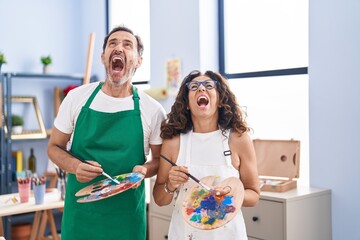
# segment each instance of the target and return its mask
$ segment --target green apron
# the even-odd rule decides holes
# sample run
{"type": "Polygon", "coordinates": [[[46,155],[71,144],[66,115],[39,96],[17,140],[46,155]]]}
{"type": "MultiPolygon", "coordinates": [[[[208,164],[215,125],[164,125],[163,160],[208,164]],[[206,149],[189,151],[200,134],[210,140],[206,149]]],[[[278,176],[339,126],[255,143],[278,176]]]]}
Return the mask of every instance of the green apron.
{"type": "MultiPolygon", "coordinates": [[[[145,161],[143,135],[143,131],[140,113],[139,102],[139,98],[136,90],[133,86],[134,110],[130,110],[112,113],[101,112],[90,109],[89,106],[104,83],[100,83],[81,110],[77,120],[71,148],[71,152],[75,155],[83,159],[91,159],[100,163],[105,172],[112,176],[132,172],[134,165],[142,165],[145,161]]],[[[120,194],[98,201],[86,203],[77,203],[75,193],[79,190],[93,183],[104,179],[104,176],[99,176],[90,182],[84,183],[77,182],[75,174],[68,174],[61,235],[61,240],[97,239],[116,240],[121,239],[142,240],[146,240],[146,220],[145,193],[144,180],[137,189],[130,189],[120,194]]]]}

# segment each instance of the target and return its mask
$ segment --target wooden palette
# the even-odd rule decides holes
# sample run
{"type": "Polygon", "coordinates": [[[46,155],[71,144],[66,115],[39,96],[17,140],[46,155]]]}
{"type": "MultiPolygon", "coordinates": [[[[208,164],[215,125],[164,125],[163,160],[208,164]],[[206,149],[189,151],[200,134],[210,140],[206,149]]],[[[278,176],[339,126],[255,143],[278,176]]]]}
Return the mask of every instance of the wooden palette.
{"type": "Polygon", "coordinates": [[[86,196],[78,199],[77,202],[81,203],[85,203],[90,202],[101,200],[118,194],[123,192],[131,188],[138,183],[143,180],[145,176],[140,173],[128,173],[119,175],[112,177],[117,180],[121,183],[117,184],[110,180],[106,179],[96,182],[80,190],[74,196],[78,197],[86,195],[86,196]]]}
{"type": "MultiPolygon", "coordinates": [[[[229,185],[231,188],[230,192],[222,196],[217,196],[213,193],[203,188],[197,184],[190,189],[188,191],[184,199],[182,209],[182,214],[187,223],[196,228],[206,230],[218,228],[224,225],[233,219],[241,208],[244,197],[244,188],[242,183],[239,178],[231,177],[224,180],[212,189],[222,188],[229,185]]],[[[209,176],[199,180],[209,186],[213,186],[216,176],[209,176]]]]}

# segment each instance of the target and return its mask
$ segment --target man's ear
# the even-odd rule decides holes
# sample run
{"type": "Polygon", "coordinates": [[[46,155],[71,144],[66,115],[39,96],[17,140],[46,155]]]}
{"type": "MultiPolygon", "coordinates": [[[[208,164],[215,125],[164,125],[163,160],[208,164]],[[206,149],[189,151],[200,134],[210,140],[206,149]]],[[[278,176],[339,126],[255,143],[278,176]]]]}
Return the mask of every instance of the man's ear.
{"type": "Polygon", "coordinates": [[[101,55],[101,60],[102,64],[105,64],[104,57],[104,52],[102,52],[101,55]]]}
{"type": "Polygon", "coordinates": [[[137,61],[137,65],[136,68],[139,68],[141,66],[143,58],[142,56],[139,56],[137,61]]]}

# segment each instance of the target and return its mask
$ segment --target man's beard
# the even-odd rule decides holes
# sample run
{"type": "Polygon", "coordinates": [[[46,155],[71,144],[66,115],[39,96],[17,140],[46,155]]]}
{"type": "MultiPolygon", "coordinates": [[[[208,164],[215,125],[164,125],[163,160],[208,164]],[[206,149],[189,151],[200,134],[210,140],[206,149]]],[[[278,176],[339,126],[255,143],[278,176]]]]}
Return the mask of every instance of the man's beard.
{"type": "Polygon", "coordinates": [[[132,71],[127,72],[126,75],[123,76],[120,80],[121,81],[114,81],[112,77],[109,72],[110,71],[106,71],[107,78],[112,85],[115,86],[120,86],[126,83],[131,80],[131,79],[134,74],[136,69],[135,69],[132,71]],[[131,74],[130,72],[131,72],[133,73],[131,74]]]}

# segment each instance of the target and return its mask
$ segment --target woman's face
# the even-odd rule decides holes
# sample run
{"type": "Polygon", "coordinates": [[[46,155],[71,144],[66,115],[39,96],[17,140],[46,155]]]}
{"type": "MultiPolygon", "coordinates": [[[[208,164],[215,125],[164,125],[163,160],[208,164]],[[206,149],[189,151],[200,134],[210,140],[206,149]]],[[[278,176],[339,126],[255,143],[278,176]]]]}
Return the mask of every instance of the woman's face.
{"type": "Polygon", "coordinates": [[[208,76],[203,75],[195,78],[186,85],[189,89],[188,97],[189,103],[189,108],[193,117],[197,117],[201,118],[205,117],[210,117],[218,114],[219,98],[218,92],[216,88],[216,83],[208,76]]]}

